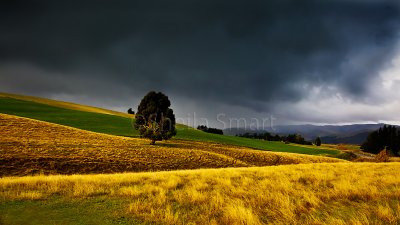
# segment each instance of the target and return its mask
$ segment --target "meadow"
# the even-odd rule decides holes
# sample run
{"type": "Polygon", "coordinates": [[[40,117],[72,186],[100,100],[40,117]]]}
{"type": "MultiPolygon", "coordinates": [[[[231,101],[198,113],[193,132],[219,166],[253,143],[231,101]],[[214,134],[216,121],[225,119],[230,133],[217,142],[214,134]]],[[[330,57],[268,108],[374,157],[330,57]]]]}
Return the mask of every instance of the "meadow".
{"type": "Polygon", "coordinates": [[[33,96],[27,96],[0,92],[0,98],[8,98],[38,103],[46,105],[54,106],[55,107],[74,110],[86,112],[100,113],[103,114],[114,115],[123,117],[132,118],[132,115],[125,113],[115,111],[102,108],[78,104],[70,102],[67,102],[50,99],[37,97],[33,96]]]}
{"type": "MultiPolygon", "coordinates": [[[[76,104],[43,99],[34,97],[5,94],[0,94],[0,113],[8,114],[40,120],[90,131],[107,134],[130,137],[139,137],[138,132],[132,126],[134,119],[130,115],[109,110],[104,110],[76,104]]],[[[322,155],[335,156],[341,152],[334,149],[327,149],[320,147],[303,146],[281,143],[283,142],[272,142],[231,136],[219,135],[202,132],[184,125],[178,123],[177,128],[178,133],[175,139],[194,141],[210,142],[251,148],[255,149],[282,152],[289,152],[314,155],[322,155]]]]}
{"type": "Polygon", "coordinates": [[[61,108],[49,105],[28,101],[9,98],[0,98],[0,113],[2,113],[35,119],[49,122],[95,132],[113,134],[111,135],[128,136],[137,136],[138,134],[131,125],[133,119],[114,115],[74,110],[65,108],[61,108]]]}
{"type": "Polygon", "coordinates": [[[4,114],[0,114],[0,176],[15,176],[41,174],[111,173],[133,171],[154,171],[207,168],[263,166],[287,164],[326,162],[341,162],[342,160],[333,158],[300,154],[261,151],[248,148],[209,142],[201,142],[182,140],[172,140],[154,145],[149,145],[148,140],[137,138],[132,138],[96,133],[36,120],[4,114]]]}
{"type": "Polygon", "coordinates": [[[400,163],[321,163],[315,164],[286,165],[266,167],[191,170],[164,172],[112,174],[108,175],[91,175],[15,177],[0,178],[0,221],[4,224],[165,224],[169,225],[182,224],[220,224],[233,225],[246,224],[250,225],[267,224],[400,224],[400,177],[396,172],[400,167],[400,163]]]}
{"type": "Polygon", "coordinates": [[[336,156],[340,153],[359,151],[359,147],[343,145],[303,146],[205,133],[182,125],[178,125],[178,137],[149,146],[149,140],[138,138],[131,125],[133,119],[130,115],[92,107],[38,98],[0,94],[0,224],[142,224],[221,224],[225,225],[296,224],[400,224],[400,176],[396,173],[400,168],[400,162],[380,163],[357,163],[326,156],[336,156]]]}

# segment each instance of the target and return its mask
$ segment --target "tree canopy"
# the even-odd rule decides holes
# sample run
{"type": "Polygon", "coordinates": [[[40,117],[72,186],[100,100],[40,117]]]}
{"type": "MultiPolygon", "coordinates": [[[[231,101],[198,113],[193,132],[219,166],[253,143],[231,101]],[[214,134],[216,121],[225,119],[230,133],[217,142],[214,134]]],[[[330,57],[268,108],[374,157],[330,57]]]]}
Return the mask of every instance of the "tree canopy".
{"type": "Polygon", "coordinates": [[[151,140],[151,144],[155,144],[156,141],[167,140],[176,135],[176,131],[175,126],[176,123],[175,118],[173,111],[170,107],[171,103],[166,95],[160,92],[151,91],[142,99],[140,103],[136,114],[135,129],[137,129],[142,137],[147,138],[151,140]]]}
{"type": "Polygon", "coordinates": [[[317,137],[314,142],[315,145],[317,146],[321,146],[321,142],[322,144],[320,137],[317,137]]]}
{"type": "Polygon", "coordinates": [[[129,114],[135,114],[133,110],[131,109],[133,108],[129,108],[127,112],[129,114]]]}
{"type": "Polygon", "coordinates": [[[380,129],[369,134],[366,141],[362,144],[361,148],[363,151],[372,153],[376,154],[385,149],[385,148],[390,151],[394,154],[396,155],[400,155],[399,153],[400,149],[400,130],[395,126],[387,125],[382,126],[380,129]]]}

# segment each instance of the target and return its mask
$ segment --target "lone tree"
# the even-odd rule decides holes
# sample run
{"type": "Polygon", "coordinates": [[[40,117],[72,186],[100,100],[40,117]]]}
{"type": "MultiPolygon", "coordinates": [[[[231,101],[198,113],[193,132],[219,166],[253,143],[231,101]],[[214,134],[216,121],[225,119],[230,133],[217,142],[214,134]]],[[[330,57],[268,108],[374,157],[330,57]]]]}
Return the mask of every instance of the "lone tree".
{"type": "Polygon", "coordinates": [[[321,141],[320,137],[318,137],[314,140],[316,141],[314,142],[316,146],[321,146],[321,141]]]}
{"type": "Polygon", "coordinates": [[[157,93],[153,91],[151,91],[142,99],[140,103],[136,114],[135,129],[139,131],[141,137],[147,138],[151,140],[151,145],[155,144],[156,141],[167,140],[176,135],[175,123],[175,116],[172,109],[169,108],[171,104],[167,96],[160,92],[157,93]]]}
{"type": "Polygon", "coordinates": [[[127,112],[129,114],[135,114],[133,110],[131,109],[133,108],[129,108],[127,112]]]}

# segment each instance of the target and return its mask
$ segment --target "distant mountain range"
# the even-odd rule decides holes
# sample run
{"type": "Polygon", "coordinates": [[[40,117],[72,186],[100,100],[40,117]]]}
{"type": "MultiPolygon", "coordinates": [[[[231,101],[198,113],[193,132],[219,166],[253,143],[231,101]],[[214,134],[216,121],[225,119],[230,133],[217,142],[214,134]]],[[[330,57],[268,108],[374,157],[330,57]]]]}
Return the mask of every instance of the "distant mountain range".
{"type": "Polygon", "coordinates": [[[321,137],[323,143],[339,144],[337,143],[356,144],[361,144],[365,141],[370,132],[377,130],[385,124],[354,124],[352,125],[344,125],[340,126],[334,125],[326,125],[322,126],[314,125],[293,125],[275,126],[274,129],[260,130],[254,130],[242,128],[229,128],[224,130],[224,135],[235,135],[247,133],[256,133],[269,132],[273,134],[286,135],[296,133],[301,135],[307,140],[313,140],[317,137],[321,137]]]}

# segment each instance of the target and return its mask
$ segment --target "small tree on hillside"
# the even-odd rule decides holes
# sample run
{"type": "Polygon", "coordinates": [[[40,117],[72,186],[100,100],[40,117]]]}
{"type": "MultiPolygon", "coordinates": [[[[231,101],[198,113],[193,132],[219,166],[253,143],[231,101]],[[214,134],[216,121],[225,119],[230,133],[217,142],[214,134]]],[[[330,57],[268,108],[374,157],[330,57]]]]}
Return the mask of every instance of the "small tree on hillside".
{"type": "Polygon", "coordinates": [[[172,109],[169,108],[171,104],[167,96],[160,92],[157,93],[153,91],[147,94],[141,101],[138,107],[135,124],[134,126],[139,132],[142,137],[147,138],[151,140],[151,144],[155,144],[156,141],[167,140],[176,135],[175,123],[175,116],[172,109]]]}
{"type": "Polygon", "coordinates": [[[314,142],[316,146],[321,146],[321,141],[320,137],[317,137],[314,142]]]}
{"type": "Polygon", "coordinates": [[[129,108],[127,112],[129,114],[134,114],[134,110],[133,112],[132,108],[129,108]]]}

